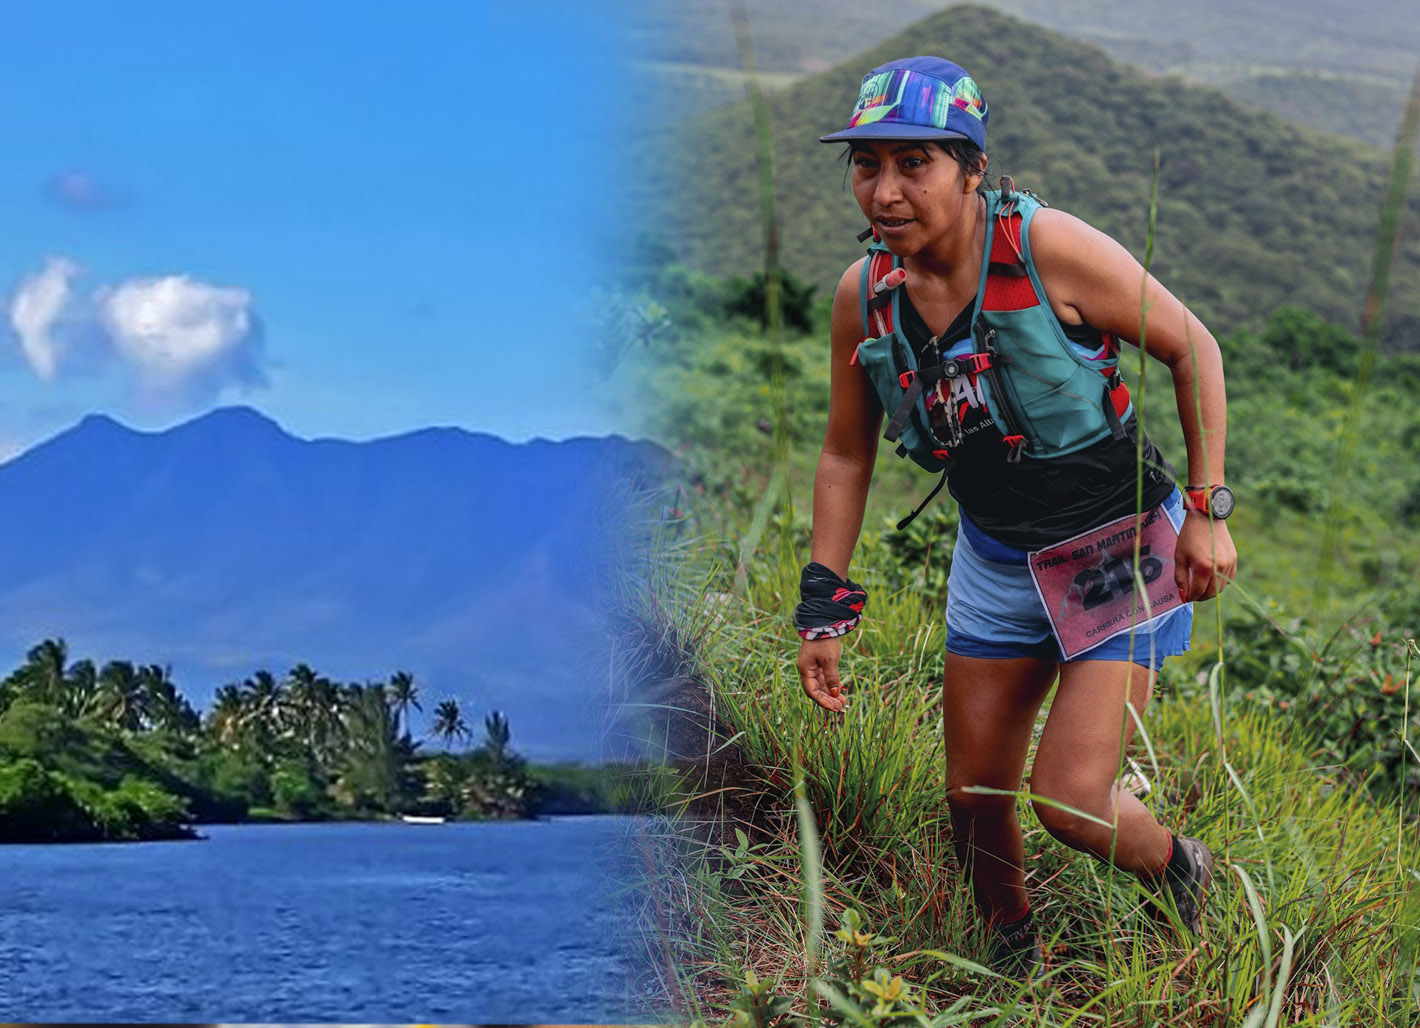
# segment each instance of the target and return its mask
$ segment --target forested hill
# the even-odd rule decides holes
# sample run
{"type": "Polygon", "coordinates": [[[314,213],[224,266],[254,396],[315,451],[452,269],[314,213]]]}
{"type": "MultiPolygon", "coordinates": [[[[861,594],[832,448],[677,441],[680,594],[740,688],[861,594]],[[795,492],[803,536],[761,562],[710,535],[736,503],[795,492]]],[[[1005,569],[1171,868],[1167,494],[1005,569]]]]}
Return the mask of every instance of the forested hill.
{"type": "MultiPolygon", "coordinates": [[[[909,53],[936,53],[957,57],[973,72],[991,108],[989,143],[994,169],[1109,233],[1142,257],[1155,149],[1162,156],[1154,271],[1217,331],[1261,327],[1268,312],[1285,303],[1302,303],[1335,324],[1357,326],[1368,277],[1389,155],[1348,140],[1313,132],[1173,78],[1154,78],[1109,60],[1100,50],[979,6],[957,6],[939,12],[854,59],[770,95],[782,265],[827,291],[862,250],[853,237],[863,227],[834,148],[818,143],[818,136],[844,125],[866,69],[909,53]]],[[[752,111],[743,103],[703,115],[668,136],[645,141],[635,163],[635,209],[684,262],[711,273],[749,275],[764,264],[752,111]]],[[[1385,341],[1393,349],[1420,350],[1420,203],[1412,192],[1392,286],[1385,341]]]]}
{"type": "MultiPolygon", "coordinates": [[[[987,0],[985,5],[1104,49],[1112,58],[1157,74],[1177,75],[1307,126],[1350,136],[1376,146],[1391,146],[1420,48],[1420,24],[1414,0],[1369,0],[1365,5],[1339,0],[1199,0],[1131,0],[987,0]]],[[[746,0],[758,65],[772,87],[827,69],[940,9],[942,0],[898,0],[891,4],[865,4],[858,0],[746,0]]],[[[681,0],[673,5],[649,5],[631,22],[641,48],[654,57],[662,88],[675,93],[679,111],[691,102],[697,112],[740,100],[744,94],[731,19],[724,0],[681,0]]]]}

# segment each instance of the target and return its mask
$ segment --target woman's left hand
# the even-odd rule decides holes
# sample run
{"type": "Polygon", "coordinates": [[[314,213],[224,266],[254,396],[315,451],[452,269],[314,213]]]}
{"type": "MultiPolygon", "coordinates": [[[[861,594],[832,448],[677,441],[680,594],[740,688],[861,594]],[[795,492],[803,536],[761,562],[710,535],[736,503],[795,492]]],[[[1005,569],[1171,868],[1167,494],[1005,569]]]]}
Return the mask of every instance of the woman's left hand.
{"type": "Polygon", "coordinates": [[[1238,556],[1225,522],[1211,519],[1205,514],[1189,510],[1185,515],[1175,551],[1175,577],[1181,598],[1185,601],[1210,599],[1217,595],[1235,575],[1238,556]]]}

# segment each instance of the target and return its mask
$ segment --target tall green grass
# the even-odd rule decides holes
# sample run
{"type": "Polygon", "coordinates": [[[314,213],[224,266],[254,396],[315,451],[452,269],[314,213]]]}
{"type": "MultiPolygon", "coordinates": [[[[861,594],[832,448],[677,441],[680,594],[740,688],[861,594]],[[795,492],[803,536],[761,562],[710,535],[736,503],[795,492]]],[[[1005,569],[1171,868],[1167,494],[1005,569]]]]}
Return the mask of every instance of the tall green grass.
{"type": "MultiPolygon", "coordinates": [[[[1023,815],[1033,904],[1041,930],[1054,946],[1047,974],[1030,989],[974,968],[988,955],[967,884],[955,864],[946,817],[938,688],[942,628],[908,589],[875,597],[875,615],[847,646],[844,663],[854,701],[845,716],[826,714],[804,699],[780,622],[793,597],[782,583],[790,571],[768,557],[752,566],[745,604],[715,607],[718,629],[694,660],[754,777],[742,785],[778,798],[760,823],[740,825],[746,846],[716,846],[689,832],[678,838],[680,867],[692,869],[674,882],[698,917],[693,938],[678,938],[685,996],[694,995],[709,1022],[723,1016],[750,968],[786,996],[812,988],[815,945],[836,946],[815,929],[815,906],[830,926],[852,910],[876,933],[898,939],[881,965],[921,988],[927,1011],[944,1010],[965,998],[984,1024],[1249,1024],[1327,1024],[1413,1025],[1419,1015],[1415,970],[1420,845],[1400,806],[1377,801],[1333,772],[1317,768],[1284,712],[1257,707],[1234,710],[1207,702],[1207,684],[1158,705],[1147,717],[1151,754],[1138,752],[1153,777],[1150,807],[1167,826],[1183,825],[1226,852],[1209,898],[1203,940],[1197,946],[1158,929],[1140,913],[1147,897],[1132,880],[1051,841],[1027,809],[1023,815]]],[[[700,622],[708,612],[688,609],[677,615],[700,622]]],[[[857,569],[873,584],[882,576],[870,566],[857,569]]]]}

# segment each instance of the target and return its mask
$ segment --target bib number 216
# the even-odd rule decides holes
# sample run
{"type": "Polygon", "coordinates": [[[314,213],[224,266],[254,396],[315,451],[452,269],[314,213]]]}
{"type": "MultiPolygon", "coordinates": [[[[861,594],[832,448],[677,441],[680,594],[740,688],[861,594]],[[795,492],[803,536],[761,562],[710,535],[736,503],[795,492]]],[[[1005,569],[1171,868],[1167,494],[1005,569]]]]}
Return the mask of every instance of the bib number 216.
{"type": "Polygon", "coordinates": [[[1139,518],[1129,515],[1029,555],[1031,574],[1066,660],[1122,633],[1141,626],[1182,605],[1173,577],[1177,531],[1163,508],[1156,508],[1139,518]]]}
{"type": "MultiPolygon", "coordinates": [[[[1134,589],[1132,551],[1128,559],[1118,557],[1108,560],[1102,568],[1086,568],[1075,576],[1074,583],[1083,593],[1083,609],[1090,610],[1108,603],[1122,593],[1128,593],[1134,589]]],[[[1162,575],[1164,568],[1163,560],[1150,555],[1150,546],[1144,545],[1139,548],[1139,570],[1145,584],[1151,584],[1162,575]]]]}

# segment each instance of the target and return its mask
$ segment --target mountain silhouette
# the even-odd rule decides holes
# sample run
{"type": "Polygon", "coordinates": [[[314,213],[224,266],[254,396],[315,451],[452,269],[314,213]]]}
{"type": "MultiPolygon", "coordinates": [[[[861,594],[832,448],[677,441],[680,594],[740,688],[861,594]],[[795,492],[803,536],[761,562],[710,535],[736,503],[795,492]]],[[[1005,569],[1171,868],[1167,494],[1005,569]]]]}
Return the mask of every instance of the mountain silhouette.
{"type": "Polygon", "coordinates": [[[597,748],[590,702],[596,686],[584,679],[588,633],[596,631],[597,589],[616,538],[620,482],[659,459],[656,448],[611,437],[517,444],[456,428],[429,428],[366,442],[296,438],[256,410],[231,406],[161,432],[140,432],[97,414],[0,466],[0,654],[12,667],[42,637],[65,637],[72,656],[169,664],[184,694],[203,705],[215,687],[264,667],[279,674],[302,660],[336,679],[381,680],[398,668],[414,672],[429,710],[441,697],[456,697],[475,723],[491,708],[506,711],[515,731],[514,743],[532,756],[590,756],[597,748]]]}

